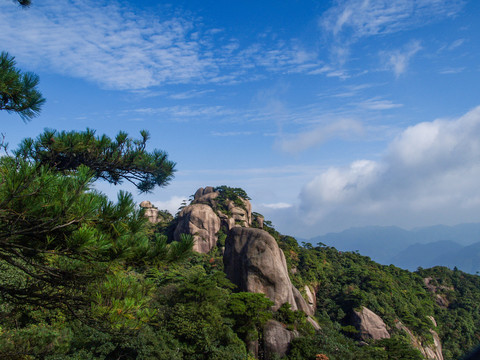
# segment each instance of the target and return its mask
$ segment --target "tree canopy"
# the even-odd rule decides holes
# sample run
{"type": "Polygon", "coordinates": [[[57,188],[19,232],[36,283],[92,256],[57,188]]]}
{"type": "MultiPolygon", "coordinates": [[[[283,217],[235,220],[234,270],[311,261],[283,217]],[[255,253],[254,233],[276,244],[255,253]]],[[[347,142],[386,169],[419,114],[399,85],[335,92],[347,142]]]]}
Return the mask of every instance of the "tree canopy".
{"type": "Polygon", "coordinates": [[[141,139],[131,139],[126,132],[119,132],[113,141],[107,135],[96,136],[94,130],[88,129],[82,132],[72,131],[68,132],[52,130],[46,130],[34,140],[30,138],[24,139],[19,148],[15,153],[20,158],[53,168],[64,173],[75,171],[82,165],[89,167],[95,179],[102,179],[114,184],[121,184],[125,180],[135,185],[140,192],[149,192],[156,186],[166,186],[173,177],[175,163],[169,160],[166,152],[158,150],[151,152],[146,152],[146,145],[149,135],[147,131],[141,131],[141,139]]]}
{"type": "Polygon", "coordinates": [[[28,72],[23,73],[15,67],[16,63],[14,57],[10,56],[7,52],[0,52],[0,110],[5,110],[9,112],[14,112],[19,114],[23,121],[28,121],[38,115],[45,100],[37,88],[39,81],[38,75],[28,72]]]}

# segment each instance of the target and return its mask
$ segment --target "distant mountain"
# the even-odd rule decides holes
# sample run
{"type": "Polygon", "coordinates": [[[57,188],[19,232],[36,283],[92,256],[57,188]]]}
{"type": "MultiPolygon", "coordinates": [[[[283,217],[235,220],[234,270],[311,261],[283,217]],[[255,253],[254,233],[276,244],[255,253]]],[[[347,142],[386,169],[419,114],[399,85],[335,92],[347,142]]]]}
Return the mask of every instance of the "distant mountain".
{"type": "Polygon", "coordinates": [[[480,272],[480,242],[464,247],[455,252],[448,252],[443,254],[434,260],[436,263],[452,268],[456,267],[460,270],[473,274],[480,272]]]}
{"type": "Polygon", "coordinates": [[[384,227],[374,226],[351,228],[338,233],[330,233],[310,239],[311,244],[323,243],[343,251],[357,251],[361,254],[371,257],[373,260],[386,265],[393,264],[400,267],[413,270],[420,266],[427,267],[442,265],[452,268],[456,266],[461,270],[472,273],[479,271],[480,255],[476,251],[480,249],[480,223],[471,223],[452,226],[440,225],[408,230],[393,226],[384,227]]]}
{"type": "Polygon", "coordinates": [[[461,245],[470,245],[479,241],[480,241],[480,223],[470,223],[468,224],[461,224],[453,226],[439,225],[427,227],[419,228],[411,230],[415,237],[417,242],[422,243],[428,243],[437,241],[448,240],[455,242],[461,245]]]}
{"type": "Polygon", "coordinates": [[[463,246],[455,242],[448,240],[441,241],[437,241],[426,244],[420,244],[418,243],[411,245],[390,259],[391,263],[397,266],[414,272],[418,267],[429,268],[439,264],[446,265],[447,261],[438,260],[443,256],[448,257],[449,254],[456,253],[461,250],[463,246]]]}
{"type": "Polygon", "coordinates": [[[351,228],[338,233],[329,233],[325,235],[316,237],[310,240],[311,244],[322,243],[334,247],[342,251],[357,251],[361,254],[371,257],[375,261],[385,264],[393,257],[415,242],[411,232],[394,226],[387,227],[373,226],[367,227],[351,228]]]}

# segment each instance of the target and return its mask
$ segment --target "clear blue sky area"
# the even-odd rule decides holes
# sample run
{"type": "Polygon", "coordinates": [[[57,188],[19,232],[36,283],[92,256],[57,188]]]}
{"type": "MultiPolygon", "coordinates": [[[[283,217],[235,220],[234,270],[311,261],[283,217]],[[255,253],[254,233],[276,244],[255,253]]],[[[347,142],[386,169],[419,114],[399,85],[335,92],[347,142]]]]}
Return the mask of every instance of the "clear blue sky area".
{"type": "MultiPolygon", "coordinates": [[[[138,201],[148,199],[159,207],[175,213],[180,203],[199,187],[225,185],[244,188],[252,199],[253,209],[272,221],[279,231],[304,238],[362,225],[396,225],[408,228],[427,225],[478,222],[480,211],[480,9],[480,1],[447,0],[229,1],[95,1],[33,0],[31,8],[23,10],[11,0],[0,1],[0,48],[15,57],[19,68],[40,75],[40,88],[47,101],[40,116],[25,124],[16,114],[0,113],[1,131],[13,150],[24,137],[35,137],[46,128],[65,130],[92,128],[113,137],[121,129],[136,137],[143,128],[151,133],[150,147],[165,150],[177,165],[177,175],[170,185],[141,196],[126,184],[123,188],[133,192],[138,201]]],[[[97,187],[113,198],[120,188],[100,183],[97,187]]]]}

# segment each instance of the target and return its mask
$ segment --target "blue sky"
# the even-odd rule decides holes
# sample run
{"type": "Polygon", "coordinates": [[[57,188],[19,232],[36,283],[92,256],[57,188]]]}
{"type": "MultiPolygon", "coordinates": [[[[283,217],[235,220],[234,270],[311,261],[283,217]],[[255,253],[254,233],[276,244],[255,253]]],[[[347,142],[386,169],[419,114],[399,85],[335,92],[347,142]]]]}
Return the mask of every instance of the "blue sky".
{"type": "MultiPolygon", "coordinates": [[[[40,75],[40,88],[47,101],[40,116],[26,124],[15,114],[0,113],[1,130],[12,149],[25,137],[35,137],[46,128],[65,130],[92,128],[113,137],[121,129],[136,137],[142,128],[151,132],[150,147],[166,150],[177,165],[176,177],[169,186],[141,196],[127,185],[122,187],[134,193],[138,202],[147,199],[171,212],[199,187],[225,185],[244,188],[252,199],[253,209],[272,221],[281,232],[305,238],[354,226],[373,225],[396,225],[408,228],[427,225],[478,222],[480,210],[480,95],[480,2],[472,0],[429,0],[247,1],[92,1],[34,0],[31,9],[21,9],[11,1],[0,1],[0,48],[15,56],[19,67],[40,75]]],[[[120,188],[98,183],[99,188],[113,197],[120,188]]]]}

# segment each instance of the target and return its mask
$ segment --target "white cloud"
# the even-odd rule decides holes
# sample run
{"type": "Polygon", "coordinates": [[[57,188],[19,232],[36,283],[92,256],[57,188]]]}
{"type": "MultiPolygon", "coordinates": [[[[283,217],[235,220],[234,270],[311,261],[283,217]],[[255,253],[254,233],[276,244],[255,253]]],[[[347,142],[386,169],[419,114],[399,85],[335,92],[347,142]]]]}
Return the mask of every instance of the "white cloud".
{"type": "Polygon", "coordinates": [[[203,118],[220,117],[232,115],[235,113],[233,109],[228,109],[222,106],[208,106],[192,105],[190,106],[174,106],[155,108],[141,108],[133,110],[128,110],[131,112],[148,115],[161,114],[167,114],[175,118],[197,118],[201,117],[203,118]]]}
{"type": "Polygon", "coordinates": [[[343,120],[334,121],[327,125],[320,125],[303,132],[291,135],[282,135],[277,141],[276,146],[280,148],[282,151],[293,154],[301,152],[318,145],[332,138],[347,137],[360,134],[363,132],[363,128],[360,122],[349,119],[341,119],[343,120]]]}
{"type": "Polygon", "coordinates": [[[448,50],[454,50],[456,49],[465,43],[465,39],[461,38],[456,40],[448,46],[448,50]]]}
{"type": "Polygon", "coordinates": [[[176,100],[183,100],[188,99],[201,97],[206,94],[214,92],[214,90],[189,90],[191,91],[187,91],[178,93],[174,93],[169,95],[168,98],[176,100]]]}
{"type": "Polygon", "coordinates": [[[193,35],[194,24],[190,21],[170,15],[166,20],[164,14],[137,14],[116,2],[82,0],[73,2],[46,0],[37,4],[27,11],[22,11],[7,2],[0,4],[0,38],[3,46],[16,55],[19,60],[27,63],[37,61],[52,71],[88,79],[110,88],[125,89],[140,89],[164,83],[184,83],[216,75],[215,65],[211,57],[202,53],[202,45],[193,35]]]}
{"type": "Polygon", "coordinates": [[[397,0],[393,1],[389,0],[337,0],[335,6],[326,11],[320,20],[320,25],[326,30],[336,36],[345,35],[354,39],[374,35],[392,33],[418,27],[430,22],[447,17],[454,16],[462,7],[465,1],[459,0],[397,0]]]}
{"type": "Polygon", "coordinates": [[[175,215],[179,208],[182,204],[183,202],[187,202],[187,197],[178,196],[174,196],[169,199],[170,200],[162,201],[152,201],[152,204],[158,208],[160,210],[167,210],[173,215],[175,215]]]}
{"type": "Polygon", "coordinates": [[[444,69],[440,71],[440,74],[448,75],[449,74],[457,74],[463,72],[465,69],[465,67],[460,67],[458,68],[450,68],[444,69]]]}
{"type": "Polygon", "coordinates": [[[359,103],[360,106],[366,109],[373,110],[385,110],[402,107],[404,105],[400,104],[394,103],[392,101],[388,100],[383,100],[379,98],[372,98],[359,103]]]}
{"type": "Polygon", "coordinates": [[[253,134],[253,132],[249,131],[236,131],[220,132],[216,131],[211,133],[212,136],[222,137],[239,136],[247,136],[253,134]]]}
{"type": "Polygon", "coordinates": [[[260,204],[260,207],[272,209],[285,209],[290,208],[294,205],[288,203],[282,202],[277,202],[279,203],[264,204],[266,203],[260,204]]]}
{"type": "MultiPolygon", "coordinates": [[[[323,66],[318,64],[317,54],[304,49],[294,41],[272,41],[268,39],[242,49],[238,40],[227,38],[223,29],[209,29],[193,14],[183,14],[180,10],[158,5],[148,12],[128,7],[121,2],[114,1],[74,0],[46,0],[38,2],[26,12],[8,1],[0,1],[0,43],[14,55],[20,63],[38,67],[61,74],[86,79],[107,88],[125,90],[139,90],[166,84],[177,84],[232,83],[254,79],[263,72],[290,72],[307,73],[323,66]]],[[[202,95],[204,92],[186,92],[171,96],[177,99],[185,99],[202,95]]]]}
{"type": "Polygon", "coordinates": [[[410,227],[440,223],[451,224],[478,220],[478,214],[480,210],[480,190],[478,183],[480,170],[480,106],[457,119],[451,120],[438,120],[420,123],[405,130],[391,143],[380,161],[359,160],[344,168],[332,167],[316,177],[304,186],[300,195],[300,208],[311,225],[319,229],[323,226],[360,225],[384,225],[393,224],[410,227]]]}
{"type": "Polygon", "coordinates": [[[413,41],[408,44],[401,50],[397,50],[389,53],[381,53],[381,56],[387,59],[387,66],[392,69],[394,73],[397,78],[401,75],[406,72],[407,68],[412,57],[418,52],[422,49],[419,41],[413,41]]]}

